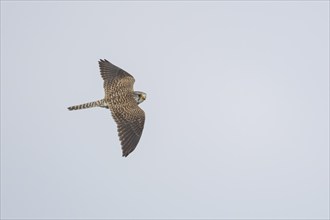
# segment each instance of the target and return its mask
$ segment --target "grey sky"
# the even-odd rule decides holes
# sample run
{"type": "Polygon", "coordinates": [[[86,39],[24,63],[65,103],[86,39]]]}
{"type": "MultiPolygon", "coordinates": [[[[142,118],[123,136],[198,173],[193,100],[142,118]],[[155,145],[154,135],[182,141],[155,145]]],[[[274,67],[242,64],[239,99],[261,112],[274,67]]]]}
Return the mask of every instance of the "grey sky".
{"type": "Polygon", "coordinates": [[[61,1],[45,2],[1,1],[1,218],[287,218],[329,218],[329,1],[302,1],[168,2],[95,2],[61,1]],[[128,158],[122,158],[115,124],[108,110],[98,109],[70,112],[66,108],[72,105],[103,98],[103,89],[97,61],[104,57],[132,74],[136,78],[135,89],[149,94],[142,106],[146,113],[145,131],[137,148],[128,158]]]}

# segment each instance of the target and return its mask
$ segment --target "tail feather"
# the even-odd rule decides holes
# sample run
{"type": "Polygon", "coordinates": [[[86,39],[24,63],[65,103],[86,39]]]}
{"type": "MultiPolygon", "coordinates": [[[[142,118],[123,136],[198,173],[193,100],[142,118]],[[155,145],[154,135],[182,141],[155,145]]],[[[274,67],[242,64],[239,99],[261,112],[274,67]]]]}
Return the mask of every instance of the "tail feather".
{"type": "Polygon", "coordinates": [[[82,104],[69,107],[68,106],[68,110],[78,110],[90,108],[97,107],[104,107],[108,108],[107,107],[104,102],[104,99],[100,100],[87,103],[82,104]]]}

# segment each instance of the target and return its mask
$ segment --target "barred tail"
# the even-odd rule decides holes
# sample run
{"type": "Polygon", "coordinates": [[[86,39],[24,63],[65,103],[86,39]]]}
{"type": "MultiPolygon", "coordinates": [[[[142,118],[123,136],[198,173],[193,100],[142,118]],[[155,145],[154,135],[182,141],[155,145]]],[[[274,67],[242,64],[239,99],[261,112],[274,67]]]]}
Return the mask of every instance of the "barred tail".
{"type": "Polygon", "coordinates": [[[107,107],[104,102],[104,99],[96,101],[83,104],[73,106],[69,107],[68,106],[68,110],[78,110],[90,108],[97,107],[107,107]]]}

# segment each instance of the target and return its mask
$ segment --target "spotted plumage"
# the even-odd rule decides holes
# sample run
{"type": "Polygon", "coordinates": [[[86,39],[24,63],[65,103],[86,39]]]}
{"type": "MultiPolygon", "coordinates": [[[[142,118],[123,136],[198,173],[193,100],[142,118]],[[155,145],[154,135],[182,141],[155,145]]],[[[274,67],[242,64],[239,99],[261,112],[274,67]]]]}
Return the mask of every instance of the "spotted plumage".
{"type": "Polygon", "coordinates": [[[146,99],[146,94],[138,91],[134,91],[133,87],[135,80],[130,74],[106,60],[99,60],[99,66],[101,74],[104,81],[104,85],[105,95],[104,99],[79,105],[74,106],[67,108],[70,110],[77,110],[95,107],[109,108],[114,119],[117,124],[118,133],[121,143],[123,156],[126,157],[135,149],[141,137],[144,126],[145,118],[145,113],[138,105],[146,99]]]}

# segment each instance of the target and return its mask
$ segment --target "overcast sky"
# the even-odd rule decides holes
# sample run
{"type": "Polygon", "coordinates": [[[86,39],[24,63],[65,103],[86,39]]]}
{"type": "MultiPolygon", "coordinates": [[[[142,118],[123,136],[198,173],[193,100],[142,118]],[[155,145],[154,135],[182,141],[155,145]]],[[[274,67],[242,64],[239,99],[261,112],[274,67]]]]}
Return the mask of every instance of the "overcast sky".
{"type": "Polygon", "coordinates": [[[161,2],[53,1],[47,2],[1,1],[1,218],[189,218],[301,218],[314,219],[329,218],[329,1],[279,1],[161,2]],[[105,95],[97,61],[105,58],[132,74],[136,79],[135,90],[147,92],[147,100],[140,105],[146,113],[145,128],[138,147],[129,157],[123,159],[115,122],[107,109],[93,109],[70,112],[68,106],[101,99],[105,95]]]}

